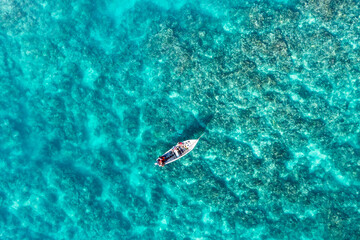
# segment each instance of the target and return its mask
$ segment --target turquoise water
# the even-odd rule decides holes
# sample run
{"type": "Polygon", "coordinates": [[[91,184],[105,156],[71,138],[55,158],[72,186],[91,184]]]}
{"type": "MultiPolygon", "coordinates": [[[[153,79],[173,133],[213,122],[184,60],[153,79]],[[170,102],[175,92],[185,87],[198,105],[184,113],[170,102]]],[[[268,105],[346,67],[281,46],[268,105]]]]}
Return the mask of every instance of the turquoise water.
{"type": "Polygon", "coordinates": [[[359,21],[360,3],[356,1],[279,0],[275,1],[152,1],[130,0],[84,1],[4,0],[0,7],[0,239],[335,239],[359,239],[360,206],[360,26],[359,21]],[[194,151],[182,159],[163,168],[153,166],[156,158],[178,141],[195,138],[206,132],[194,151]]]}

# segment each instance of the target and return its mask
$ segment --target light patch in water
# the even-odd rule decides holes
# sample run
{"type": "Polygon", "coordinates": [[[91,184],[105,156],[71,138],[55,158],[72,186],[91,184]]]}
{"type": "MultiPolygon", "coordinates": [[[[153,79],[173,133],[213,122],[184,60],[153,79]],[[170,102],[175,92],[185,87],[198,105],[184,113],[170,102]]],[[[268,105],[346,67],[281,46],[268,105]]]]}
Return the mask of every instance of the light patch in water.
{"type": "Polygon", "coordinates": [[[254,145],[252,145],[252,148],[255,155],[260,158],[261,156],[261,152],[258,146],[254,145]]]}
{"type": "Polygon", "coordinates": [[[298,80],[299,78],[297,74],[292,74],[288,76],[293,80],[298,80]]]}
{"type": "Polygon", "coordinates": [[[292,170],[294,167],[298,162],[298,160],[294,160],[292,161],[288,161],[286,164],[287,169],[292,170]]]}
{"type": "Polygon", "coordinates": [[[186,179],[185,182],[189,185],[190,185],[196,182],[196,180],[194,179],[186,179]]]}
{"type": "Polygon", "coordinates": [[[203,222],[206,223],[213,223],[214,221],[209,217],[209,213],[205,213],[202,219],[203,222]]]}
{"type": "Polygon", "coordinates": [[[312,14],[311,16],[310,14],[307,20],[308,23],[311,24],[316,22],[316,20],[313,16],[312,18],[312,14]]]}
{"type": "Polygon", "coordinates": [[[292,94],[290,95],[292,100],[297,102],[301,100],[298,95],[294,94],[292,94]]]}
{"type": "Polygon", "coordinates": [[[179,94],[176,92],[171,92],[169,96],[170,98],[174,98],[179,97],[179,94]]]}
{"type": "Polygon", "coordinates": [[[335,170],[333,173],[334,176],[337,181],[346,186],[349,186],[350,185],[350,181],[346,176],[342,175],[340,171],[339,170],[335,170]]]}
{"type": "Polygon", "coordinates": [[[18,199],[17,201],[14,201],[12,206],[10,207],[16,210],[18,209],[19,205],[18,201],[19,203],[18,199]]]}
{"type": "Polygon", "coordinates": [[[234,27],[229,23],[226,23],[223,25],[223,29],[228,32],[234,32],[232,31],[236,28],[234,27]]]}
{"type": "Polygon", "coordinates": [[[320,165],[322,161],[326,159],[327,156],[321,153],[319,149],[313,144],[311,144],[307,147],[311,150],[309,153],[309,158],[311,162],[311,166],[310,168],[311,172],[315,168],[320,165]]]}

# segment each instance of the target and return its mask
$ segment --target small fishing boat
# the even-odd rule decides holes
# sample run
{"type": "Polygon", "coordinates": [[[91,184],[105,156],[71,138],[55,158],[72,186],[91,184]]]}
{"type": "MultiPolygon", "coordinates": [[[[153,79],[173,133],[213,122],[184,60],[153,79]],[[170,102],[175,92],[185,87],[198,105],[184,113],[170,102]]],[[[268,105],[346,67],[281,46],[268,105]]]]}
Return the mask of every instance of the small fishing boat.
{"type": "Polygon", "coordinates": [[[181,142],[180,142],[158,158],[155,164],[159,166],[163,166],[178,160],[186,155],[193,150],[196,145],[204,133],[197,139],[188,140],[181,142]]]}

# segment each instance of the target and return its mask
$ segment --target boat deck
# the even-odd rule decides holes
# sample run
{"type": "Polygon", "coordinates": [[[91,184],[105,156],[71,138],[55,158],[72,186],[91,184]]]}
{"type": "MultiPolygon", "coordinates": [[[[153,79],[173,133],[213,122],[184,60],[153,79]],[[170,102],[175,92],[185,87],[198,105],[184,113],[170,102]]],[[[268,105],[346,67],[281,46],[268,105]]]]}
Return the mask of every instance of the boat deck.
{"type": "Polygon", "coordinates": [[[179,156],[175,156],[177,155],[171,150],[166,153],[163,155],[165,158],[165,165],[167,162],[171,162],[176,159],[179,158],[185,154],[190,151],[190,150],[183,147],[178,147],[179,156]]]}
{"type": "Polygon", "coordinates": [[[170,163],[171,163],[178,160],[186,155],[193,150],[200,138],[197,139],[194,139],[186,140],[182,142],[180,142],[165,153],[159,157],[155,163],[155,165],[163,166],[170,163]],[[160,160],[163,156],[165,161],[164,164],[164,165],[162,165],[161,160],[160,160]]]}

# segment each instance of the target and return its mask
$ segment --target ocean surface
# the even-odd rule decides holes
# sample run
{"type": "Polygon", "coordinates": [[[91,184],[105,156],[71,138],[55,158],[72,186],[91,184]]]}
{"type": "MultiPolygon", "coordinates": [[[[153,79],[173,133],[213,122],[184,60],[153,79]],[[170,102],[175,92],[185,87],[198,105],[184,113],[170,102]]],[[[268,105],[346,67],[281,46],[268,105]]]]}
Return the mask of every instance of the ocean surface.
{"type": "Polygon", "coordinates": [[[355,0],[257,0],[188,0],[159,1],[127,0],[0,0],[0,240],[51,239],[142,239],[172,240],[209,239],[360,239],[360,2],[355,0]],[[204,132],[204,136],[189,155],[163,168],[153,166],[156,158],[178,142],[199,137],[204,132]]]}

